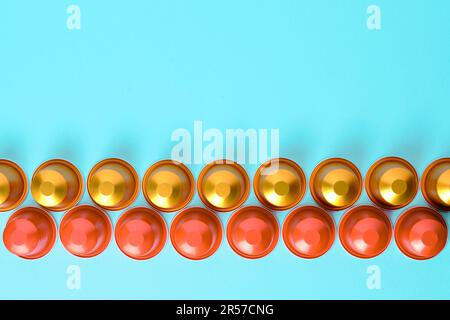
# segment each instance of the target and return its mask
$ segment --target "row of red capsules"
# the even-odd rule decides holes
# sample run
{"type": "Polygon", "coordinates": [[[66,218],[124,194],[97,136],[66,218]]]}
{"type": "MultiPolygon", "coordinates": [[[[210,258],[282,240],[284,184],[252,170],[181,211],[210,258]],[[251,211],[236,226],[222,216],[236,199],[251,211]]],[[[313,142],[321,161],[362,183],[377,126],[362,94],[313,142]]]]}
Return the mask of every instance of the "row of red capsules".
{"type": "MultiPolygon", "coordinates": [[[[274,210],[286,210],[298,204],[306,191],[306,180],[302,169],[295,163],[285,158],[263,164],[257,171],[254,181],[255,196],[266,206],[274,210]]],[[[311,191],[315,200],[327,209],[342,210],[354,204],[362,190],[362,179],[357,167],[344,159],[329,159],[318,165],[312,174],[311,191]]],[[[53,211],[63,211],[77,204],[84,189],[80,172],[71,164],[63,160],[51,160],[40,166],[33,176],[31,187],[33,197],[43,207],[53,211]]],[[[96,165],[88,176],[88,192],[95,203],[108,210],[119,210],[131,205],[139,191],[138,177],[131,165],[120,159],[107,159],[96,165]]],[[[73,254],[84,257],[94,256],[105,249],[111,237],[111,223],[102,210],[89,206],[80,206],[68,211],[61,222],[60,235],[64,246],[73,254]]],[[[148,202],[158,210],[166,212],[176,211],[189,204],[194,192],[194,181],[191,173],[184,165],[170,161],[161,161],[149,168],[143,180],[144,195],[148,202]]],[[[231,247],[242,256],[249,258],[262,257],[272,250],[278,238],[278,225],[272,214],[263,208],[247,207],[237,211],[229,221],[227,237],[231,247]]],[[[197,186],[200,197],[207,206],[217,211],[231,211],[242,205],[249,195],[249,179],[244,169],[233,162],[216,162],[205,167],[201,172],[197,186]]],[[[172,225],[171,240],[179,253],[191,259],[207,257],[218,248],[221,237],[221,227],[217,217],[206,209],[192,208],[179,213],[172,225]],[[204,238],[212,242],[210,247],[203,243],[204,238]],[[181,248],[190,248],[187,253],[181,248]],[[210,248],[199,255],[206,247],[210,248]]],[[[414,168],[404,160],[397,158],[384,158],[375,163],[369,171],[365,186],[379,186],[379,190],[368,196],[382,207],[395,209],[407,205],[417,193],[418,181],[414,168]]],[[[164,244],[167,231],[163,219],[154,211],[143,212],[146,208],[136,208],[123,215],[116,226],[116,239],[121,250],[128,255],[140,259],[145,259],[157,254],[164,244]],[[147,247],[153,248],[150,253],[138,255],[147,247]],[[149,239],[149,234],[158,235],[155,239],[149,239]]],[[[389,243],[391,236],[389,219],[377,208],[365,206],[351,209],[340,223],[355,231],[350,238],[342,236],[347,232],[340,232],[342,244],[350,253],[363,258],[374,256],[382,252],[383,243],[389,243]],[[382,230],[383,221],[387,233],[382,230]],[[380,218],[379,223],[375,223],[376,217],[380,218]]],[[[40,240],[33,235],[37,229],[56,234],[56,228],[50,215],[38,208],[24,208],[11,216],[4,233],[4,242],[11,251],[23,257],[35,258],[47,253],[53,245],[52,237],[40,240]]],[[[427,208],[420,208],[420,214],[414,214],[418,219],[405,219],[406,213],[399,219],[410,231],[406,242],[396,241],[402,251],[412,258],[421,259],[433,256],[444,247],[447,234],[446,225],[439,213],[427,208]]],[[[294,212],[286,219],[284,237],[287,247],[299,256],[308,257],[319,256],[314,246],[322,246],[327,238],[334,240],[334,226],[332,233],[327,218],[324,223],[328,232],[318,225],[319,208],[307,207],[294,212]],[[298,243],[311,252],[302,253],[302,247],[295,249],[298,243]],[[313,230],[301,233],[309,225],[313,230]]],[[[448,208],[449,158],[436,161],[427,168],[422,179],[422,189],[427,200],[441,209],[448,208]]],[[[13,206],[12,198],[22,199],[26,193],[26,179],[22,170],[13,163],[4,160],[0,165],[3,181],[10,181],[7,190],[3,209],[13,206]]]]}

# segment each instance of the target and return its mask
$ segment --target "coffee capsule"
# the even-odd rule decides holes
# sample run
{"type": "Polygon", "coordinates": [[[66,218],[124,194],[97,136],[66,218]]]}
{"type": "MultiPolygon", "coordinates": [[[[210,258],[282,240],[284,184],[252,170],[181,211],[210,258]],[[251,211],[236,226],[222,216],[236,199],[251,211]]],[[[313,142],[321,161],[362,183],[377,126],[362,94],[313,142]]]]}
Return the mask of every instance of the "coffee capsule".
{"type": "Polygon", "coordinates": [[[229,160],[219,160],[208,164],[201,172],[199,176],[197,187],[200,198],[204,204],[215,211],[224,212],[231,211],[239,207],[245,202],[248,197],[250,189],[250,182],[247,174],[243,167],[236,163],[229,160]]]}
{"type": "Polygon", "coordinates": [[[3,234],[3,241],[6,248],[12,253],[24,259],[37,259],[42,257],[49,253],[55,244],[57,231],[55,222],[51,215],[41,208],[31,207],[26,207],[20,209],[11,215],[6,224],[3,234]]]}
{"type": "Polygon", "coordinates": [[[64,211],[76,205],[81,199],[83,192],[83,179],[79,170],[71,163],[65,160],[55,159],[42,163],[36,170],[33,175],[31,185],[31,192],[34,199],[40,206],[52,211],[64,211]]]}
{"type": "Polygon", "coordinates": [[[143,194],[148,203],[157,210],[165,212],[170,212],[177,211],[185,207],[193,198],[195,191],[195,184],[193,175],[187,167],[181,163],[170,160],[162,160],[152,165],[145,174],[142,185],[143,194]]]}
{"type": "Polygon", "coordinates": [[[386,157],[377,161],[370,167],[366,176],[365,186],[368,195],[372,202],[385,209],[392,210],[401,208],[407,205],[413,200],[417,193],[419,184],[417,174],[413,166],[405,160],[397,157],[386,157]]]}
{"type": "Polygon", "coordinates": [[[421,183],[421,188],[423,195],[427,202],[436,208],[445,211],[450,211],[450,158],[442,158],[435,161],[426,168],[422,176],[421,183]]]}
{"type": "Polygon", "coordinates": [[[65,249],[73,255],[84,258],[88,258],[96,256],[103,252],[107,247],[111,239],[112,227],[109,217],[100,209],[96,207],[88,205],[80,205],[69,210],[63,217],[60,226],[60,239],[65,249]]]}
{"type": "Polygon", "coordinates": [[[389,245],[392,235],[392,225],[387,215],[381,210],[373,206],[367,205],[362,205],[350,209],[343,217],[339,225],[339,237],[344,249],[352,255],[359,258],[372,258],[382,254],[389,245]]]}
{"type": "Polygon", "coordinates": [[[156,256],[164,247],[167,237],[167,228],[164,220],[159,213],[148,208],[140,207],[136,207],[122,214],[115,227],[115,240],[120,250],[129,257],[138,260],[145,260],[156,256]]]}
{"type": "Polygon", "coordinates": [[[309,259],[318,258],[327,252],[333,244],[335,237],[335,226],[332,218],[326,211],[318,207],[312,206],[304,206],[295,209],[288,215],[284,223],[282,232],[284,243],[291,252],[299,257],[309,259]]]}
{"type": "Polygon", "coordinates": [[[87,186],[89,195],[95,203],[104,209],[114,211],[124,209],[133,203],[138,195],[139,191],[139,178],[136,172],[132,166],[124,160],[113,158],[109,159],[106,159],[96,164],[89,174],[87,186]]]}
{"type": "Polygon", "coordinates": [[[193,260],[199,260],[204,259],[214,254],[220,246],[222,239],[222,226],[220,221],[214,213],[204,208],[198,207],[192,207],[179,212],[172,222],[170,230],[170,237],[173,246],[178,253],[186,258],[193,260]]]}
{"type": "Polygon", "coordinates": [[[28,185],[26,176],[24,172],[19,165],[11,161],[4,159],[0,159],[0,212],[10,211],[18,207],[25,199],[27,195],[28,189],[28,185]]]}
{"type": "Polygon", "coordinates": [[[256,206],[247,206],[236,211],[231,217],[227,226],[227,239],[230,246],[238,255],[250,259],[255,259],[264,257],[274,250],[277,244],[279,236],[279,227],[276,219],[271,212],[264,208],[256,206]]]}
{"type": "Polygon", "coordinates": [[[448,231],[446,223],[440,213],[428,207],[414,207],[405,211],[398,219],[395,225],[395,240],[397,245],[401,252],[412,259],[423,260],[432,258],[440,253],[446,245],[448,231]]]}
{"type": "Polygon", "coordinates": [[[253,185],[255,194],[259,201],[265,206],[273,210],[286,210],[291,208],[298,204],[304,196],[306,189],[306,178],[304,173],[300,166],[291,160],[283,158],[279,158],[270,160],[262,164],[258,169],[254,177],[253,185]]]}
{"type": "Polygon", "coordinates": [[[317,203],[324,208],[330,210],[343,210],[353,205],[360,197],[362,190],[362,177],[358,169],[354,164],[347,160],[339,158],[331,158],[319,163],[313,171],[310,181],[311,194],[317,203]]]}

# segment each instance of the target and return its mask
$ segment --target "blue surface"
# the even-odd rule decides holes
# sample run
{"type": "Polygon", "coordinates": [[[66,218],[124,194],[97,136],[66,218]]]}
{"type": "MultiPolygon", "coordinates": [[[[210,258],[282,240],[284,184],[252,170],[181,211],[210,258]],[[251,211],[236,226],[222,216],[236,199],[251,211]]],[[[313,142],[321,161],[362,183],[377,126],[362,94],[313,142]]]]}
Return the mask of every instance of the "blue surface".
{"type": "MultiPolygon", "coordinates": [[[[130,161],[141,176],[152,163],[169,156],[174,143],[169,138],[177,127],[192,130],[194,120],[202,120],[205,128],[280,128],[280,154],[299,162],[308,176],[316,164],[327,157],[340,156],[352,160],[364,174],[375,160],[383,156],[396,155],[408,159],[420,173],[433,159],[450,154],[450,36],[449,1],[375,1],[382,9],[382,30],[370,31],[366,26],[368,1],[265,1],[257,0],[199,1],[74,1],[81,9],[81,30],[68,30],[66,25],[68,1],[33,1],[5,0],[0,2],[0,157],[17,161],[30,177],[41,161],[61,156],[75,163],[86,177],[91,167],[102,158],[116,156],[130,161]]],[[[93,259],[79,259],[66,252],[59,241],[47,257],[34,261],[25,261],[14,256],[0,246],[0,298],[283,298],[450,298],[450,245],[437,257],[428,261],[414,261],[402,255],[393,241],[385,253],[375,259],[361,260],[348,255],[337,241],[325,256],[309,261],[297,258],[281,242],[267,258],[252,261],[241,258],[232,251],[225,240],[217,253],[205,261],[190,261],[178,255],[169,242],[157,257],[143,262],[133,261],[122,254],[113,242],[103,254],[93,259]],[[380,266],[382,273],[382,290],[368,290],[366,268],[371,265],[380,266]],[[70,264],[81,267],[81,290],[68,290],[66,269],[70,264]]],[[[9,212],[0,214],[0,227],[3,231],[9,212]]],[[[114,212],[109,215],[115,224],[121,212],[114,212]]],[[[313,204],[309,192],[301,204],[313,204]]],[[[280,225],[287,213],[275,213],[280,225]]],[[[196,177],[202,166],[190,166],[196,177]]],[[[420,193],[413,204],[425,204],[420,193]]],[[[389,213],[393,223],[401,211],[389,213]]],[[[332,214],[337,224],[342,216],[340,212],[332,214]]],[[[258,166],[245,167],[252,176],[258,166]]],[[[219,214],[224,226],[230,216],[219,214]]],[[[34,205],[32,198],[28,195],[25,205],[34,205]]],[[[163,216],[169,224],[174,215],[167,214],[163,216]]],[[[81,203],[92,203],[86,193],[81,203]]],[[[369,203],[364,193],[358,203],[369,203]]],[[[135,205],[145,205],[141,194],[135,205]]],[[[257,204],[252,194],[246,204],[257,204]]],[[[54,217],[59,222],[63,214],[55,212],[54,217]]],[[[201,205],[197,195],[191,205],[201,205]]]]}

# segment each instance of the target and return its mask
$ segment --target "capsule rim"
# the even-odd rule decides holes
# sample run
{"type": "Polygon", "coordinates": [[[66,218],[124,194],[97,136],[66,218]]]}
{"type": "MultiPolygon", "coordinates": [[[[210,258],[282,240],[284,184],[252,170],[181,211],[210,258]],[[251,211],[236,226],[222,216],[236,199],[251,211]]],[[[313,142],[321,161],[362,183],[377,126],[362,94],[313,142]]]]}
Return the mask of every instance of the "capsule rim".
{"type": "Polygon", "coordinates": [[[215,211],[223,213],[224,212],[229,212],[241,207],[247,200],[249,196],[250,192],[250,179],[245,169],[241,165],[234,161],[225,159],[220,160],[216,160],[209,163],[202,169],[199,175],[197,182],[197,190],[200,200],[209,208],[215,211]],[[216,165],[228,165],[238,170],[240,174],[243,178],[244,186],[244,192],[240,200],[234,205],[229,207],[221,208],[216,206],[208,201],[200,187],[203,183],[204,178],[208,171],[216,165]]]}
{"type": "Polygon", "coordinates": [[[294,207],[299,204],[304,197],[306,193],[307,185],[306,176],[303,170],[299,164],[292,160],[284,157],[270,159],[261,164],[257,170],[254,175],[253,182],[253,190],[256,197],[261,204],[268,208],[272,210],[278,211],[282,211],[290,209],[294,207]],[[301,185],[301,189],[297,198],[296,201],[288,205],[282,206],[273,205],[273,204],[266,200],[264,196],[260,192],[259,188],[259,184],[261,180],[261,171],[274,161],[278,161],[289,165],[296,171],[300,178],[301,185]]]}
{"type": "Polygon", "coordinates": [[[59,164],[65,166],[71,170],[76,175],[79,185],[76,196],[70,203],[65,206],[60,208],[56,207],[45,206],[41,204],[34,198],[32,193],[32,197],[35,202],[41,207],[50,211],[59,212],[66,211],[71,208],[75,206],[80,202],[82,197],[84,193],[84,180],[82,175],[79,169],[71,162],[67,160],[59,158],[54,159],[50,159],[44,162],[37,167],[32,176],[31,181],[31,186],[33,183],[33,181],[38,172],[50,165],[59,164]]]}
{"type": "Polygon", "coordinates": [[[450,166],[450,158],[448,157],[443,157],[445,158],[440,158],[432,162],[427,166],[422,175],[420,182],[420,186],[422,194],[424,198],[430,205],[439,210],[446,211],[450,211],[450,206],[444,205],[444,204],[433,201],[428,192],[428,188],[426,186],[427,178],[434,168],[443,163],[448,163],[450,166]]]}
{"type": "Polygon", "coordinates": [[[140,190],[140,182],[138,173],[130,163],[122,159],[118,158],[107,158],[97,162],[94,166],[90,171],[87,178],[87,190],[90,197],[93,202],[98,206],[108,211],[117,211],[122,210],[128,207],[135,202],[139,194],[140,190]],[[132,194],[129,199],[128,199],[121,205],[108,206],[97,203],[92,194],[89,186],[91,181],[92,177],[98,169],[108,163],[114,163],[122,165],[128,170],[129,170],[135,182],[134,184],[135,186],[132,194]]]}
{"type": "Polygon", "coordinates": [[[142,180],[141,186],[144,197],[149,205],[155,209],[163,212],[170,213],[178,211],[186,207],[192,200],[195,194],[195,180],[193,175],[191,171],[187,166],[180,162],[175,160],[165,159],[157,162],[151,165],[146,171],[142,180]],[[146,191],[146,185],[151,174],[158,168],[165,165],[174,165],[179,167],[186,175],[188,179],[191,186],[188,195],[184,201],[176,207],[168,208],[160,207],[152,202],[146,191]]]}
{"type": "Polygon", "coordinates": [[[361,196],[363,187],[363,178],[360,171],[356,165],[352,162],[344,158],[336,157],[332,157],[334,158],[329,158],[322,161],[318,164],[316,166],[311,174],[309,185],[311,194],[316,203],[323,208],[327,210],[336,211],[341,211],[351,207],[358,201],[361,196]],[[332,162],[337,162],[345,165],[349,167],[355,174],[357,178],[358,182],[358,192],[354,200],[347,204],[342,206],[333,206],[326,202],[322,201],[316,192],[314,186],[314,182],[320,169],[332,162]]]}
{"type": "Polygon", "coordinates": [[[0,212],[5,212],[13,210],[19,207],[25,200],[28,194],[29,190],[29,185],[27,176],[25,172],[20,165],[19,165],[15,162],[8,159],[0,159],[0,165],[3,164],[10,166],[16,170],[20,177],[22,181],[24,186],[23,191],[17,201],[15,201],[12,205],[2,208],[0,206],[0,212]]]}

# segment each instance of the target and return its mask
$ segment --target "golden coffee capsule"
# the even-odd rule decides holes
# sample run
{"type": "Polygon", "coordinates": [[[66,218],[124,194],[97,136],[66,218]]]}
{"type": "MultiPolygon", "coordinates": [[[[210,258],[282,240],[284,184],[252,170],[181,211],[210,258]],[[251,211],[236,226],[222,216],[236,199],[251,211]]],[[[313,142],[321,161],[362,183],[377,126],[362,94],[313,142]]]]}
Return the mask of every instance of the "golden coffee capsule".
{"type": "Polygon", "coordinates": [[[184,165],[182,163],[170,160],[162,160],[152,165],[147,171],[143,179],[142,188],[144,196],[148,203],[156,209],[165,212],[170,212],[177,211],[185,207],[193,198],[195,190],[195,184],[193,175],[188,168],[184,165]]]}
{"type": "Polygon", "coordinates": [[[137,173],[129,163],[123,160],[115,158],[110,158],[97,163],[89,173],[87,186],[89,195],[95,203],[105,209],[113,211],[124,209],[134,202],[139,192],[139,178],[137,173]]]}
{"type": "Polygon", "coordinates": [[[417,174],[413,166],[407,161],[398,157],[385,157],[375,162],[369,169],[366,176],[365,186],[368,195],[372,202],[385,209],[391,210],[401,208],[407,205],[413,200],[417,193],[419,184],[417,174]]]}
{"type": "Polygon", "coordinates": [[[57,159],[44,162],[37,168],[33,175],[31,183],[31,192],[34,199],[40,206],[52,211],[64,211],[76,205],[82,197],[83,191],[83,179],[79,170],[71,163],[65,160],[57,159]]]}
{"type": "Polygon", "coordinates": [[[438,209],[446,211],[450,211],[450,158],[441,158],[431,163],[425,170],[422,176],[421,183],[421,187],[423,195],[427,202],[438,209]]]}
{"type": "Polygon", "coordinates": [[[19,165],[11,161],[4,159],[0,159],[0,212],[3,212],[12,210],[19,206],[24,200],[26,198],[28,190],[28,185],[26,176],[24,172],[19,165]]]}
{"type": "Polygon", "coordinates": [[[272,210],[286,210],[293,207],[300,202],[304,195],[306,190],[306,178],[304,172],[298,164],[286,158],[279,158],[267,161],[260,166],[255,174],[253,184],[254,191],[256,196],[261,203],[272,210]]]}
{"type": "Polygon", "coordinates": [[[350,161],[340,158],[332,158],[323,161],[316,166],[311,175],[310,184],[311,193],[316,202],[323,207],[330,210],[341,210],[349,207],[355,203],[361,195],[363,182],[361,174],[356,166],[350,161]]]}
{"type": "Polygon", "coordinates": [[[249,178],[244,168],[235,162],[228,160],[218,160],[211,163],[204,167],[199,176],[197,185],[199,196],[203,203],[212,209],[221,212],[231,211],[242,205],[248,197],[250,189],[250,183],[249,178]]]}

